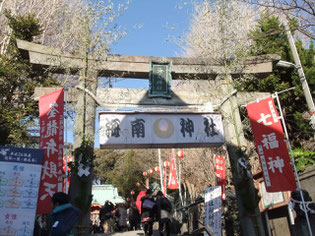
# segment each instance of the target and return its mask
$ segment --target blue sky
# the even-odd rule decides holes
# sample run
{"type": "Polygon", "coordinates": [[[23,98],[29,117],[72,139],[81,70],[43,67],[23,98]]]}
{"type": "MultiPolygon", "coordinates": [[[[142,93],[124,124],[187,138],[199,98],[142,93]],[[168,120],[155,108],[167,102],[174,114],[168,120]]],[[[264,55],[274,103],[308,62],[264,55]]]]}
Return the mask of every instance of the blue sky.
{"type": "MultiPolygon", "coordinates": [[[[173,41],[173,39],[182,36],[189,28],[190,17],[192,8],[192,4],[187,0],[133,0],[127,11],[116,21],[120,27],[126,27],[127,35],[112,46],[112,53],[116,54],[145,56],[171,57],[180,56],[180,50],[173,41]]],[[[119,80],[112,86],[122,88],[148,88],[148,81],[141,79],[117,79],[119,80]]]]}
{"type": "Polygon", "coordinates": [[[174,43],[168,42],[170,43],[164,42],[170,37],[177,37],[183,34],[184,31],[188,30],[191,10],[191,4],[185,4],[186,0],[133,0],[127,11],[118,19],[117,23],[121,26],[127,26],[127,33],[126,37],[120,40],[112,47],[113,53],[120,54],[147,56],[154,56],[169,57],[176,56],[179,50],[174,43]],[[142,25],[142,28],[138,29],[134,28],[135,25],[142,25]]]}

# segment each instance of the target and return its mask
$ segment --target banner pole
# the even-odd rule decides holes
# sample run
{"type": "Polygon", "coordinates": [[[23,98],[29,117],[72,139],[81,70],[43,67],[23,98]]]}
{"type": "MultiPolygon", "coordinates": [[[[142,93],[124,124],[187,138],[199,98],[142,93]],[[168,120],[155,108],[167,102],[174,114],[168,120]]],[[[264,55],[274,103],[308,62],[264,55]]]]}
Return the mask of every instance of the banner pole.
{"type": "Polygon", "coordinates": [[[179,186],[179,194],[182,206],[183,206],[183,199],[181,187],[181,159],[179,159],[179,173],[178,177],[179,181],[178,180],[179,186]]]}
{"type": "Polygon", "coordinates": [[[286,140],[285,140],[287,143],[289,148],[290,154],[290,155],[294,169],[294,170],[296,177],[297,183],[300,193],[301,198],[303,205],[303,210],[305,213],[306,218],[309,232],[310,234],[310,236],[312,236],[312,233],[309,219],[305,204],[304,197],[303,195],[301,186],[294,158],[293,153],[290,142],[286,126],[283,115],[282,109],[278,95],[278,92],[276,92],[275,95],[279,109],[280,115],[280,117],[285,134],[286,140]]]}
{"type": "Polygon", "coordinates": [[[161,156],[161,152],[159,148],[158,151],[158,157],[159,163],[160,175],[160,179],[161,189],[163,192],[163,170],[161,156]]]}
{"type": "Polygon", "coordinates": [[[68,113],[67,107],[68,109],[68,87],[66,84],[64,88],[65,94],[65,118],[64,116],[65,122],[65,180],[65,193],[68,194],[68,147],[67,130],[68,114],[67,111],[68,113]]]}

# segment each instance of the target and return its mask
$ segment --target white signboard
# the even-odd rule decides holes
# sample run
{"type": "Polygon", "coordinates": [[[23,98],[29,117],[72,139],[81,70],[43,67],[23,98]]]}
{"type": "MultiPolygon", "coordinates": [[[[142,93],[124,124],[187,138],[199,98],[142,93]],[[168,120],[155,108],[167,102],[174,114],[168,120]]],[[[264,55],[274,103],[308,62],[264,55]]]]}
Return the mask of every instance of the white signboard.
{"type": "MultiPolygon", "coordinates": [[[[222,221],[221,218],[222,212],[221,208],[222,204],[221,193],[221,186],[215,186],[213,187],[209,187],[205,189],[205,211],[204,224],[205,226],[209,226],[213,233],[217,236],[221,236],[222,221]]],[[[203,232],[205,236],[208,236],[207,232],[203,232]]]]}
{"type": "Polygon", "coordinates": [[[262,200],[264,208],[267,208],[276,204],[281,203],[285,201],[284,197],[283,192],[267,192],[266,190],[265,183],[264,181],[260,183],[261,190],[262,196],[262,200]]]}
{"type": "Polygon", "coordinates": [[[100,144],[101,148],[120,148],[143,147],[172,147],[174,148],[178,146],[183,147],[204,147],[219,146],[224,143],[223,127],[222,122],[222,117],[220,114],[210,113],[100,113],[99,117],[100,121],[100,144]]]}
{"type": "Polygon", "coordinates": [[[40,179],[42,163],[44,151],[39,149],[29,149],[0,146],[0,235],[15,235],[32,236],[34,227],[36,209],[40,179]]]}

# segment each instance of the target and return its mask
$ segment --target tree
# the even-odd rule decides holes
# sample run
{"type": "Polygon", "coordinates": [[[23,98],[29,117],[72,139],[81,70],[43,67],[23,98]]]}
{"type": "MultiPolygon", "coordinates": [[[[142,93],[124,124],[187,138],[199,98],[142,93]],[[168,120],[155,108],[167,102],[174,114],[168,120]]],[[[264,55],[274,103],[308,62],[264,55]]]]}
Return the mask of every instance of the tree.
{"type": "MultiPolygon", "coordinates": [[[[113,150],[96,150],[96,157],[94,163],[95,176],[102,182],[109,183],[113,184],[117,188],[121,195],[125,197],[129,196],[130,190],[136,190],[136,183],[140,182],[143,187],[145,184],[145,179],[143,175],[143,172],[153,168],[158,165],[158,160],[157,151],[152,149],[132,149],[130,150],[121,150],[117,151],[113,150]]],[[[159,173],[155,173],[149,176],[150,181],[159,181],[159,173]]]]}
{"type": "Polygon", "coordinates": [[[315,31],[314,33],[315,19],[314,21],[315,12],[314,1],[310,0],[291,1],[285,0],[277,0],[273,1],[263,0],[246,0],[244,1],[267,9],[268,11],[273,12],[277,15],[280,13],[286,16],[290,19],[296,20],[298,23],[294,28],[304,35],[313,40],[315,39],[315,31]]]}
{"type": "MultiPolygon", "coordinates": [[[[292,93],[285,93],[280,95],[283,110],[288,128],[290,138],[293,142],[294,146],[307,146],[306,141],[308,141],[312,138],[313,132],[307,121],[303,119],[302,115],[304,111],[307,111],[307,107],[299,78],[296,71],[292,69],[277,68],[270,76],[260,79],[252,79],[240,78],[235,81],[237,88],[243,91],[259,91],[270,92],[281,91],[292,87],[296,87],[292,93]]],[[[255,43],[255,49],[252,51],[253,55],[260,55],[270,53],[280,53],[282,60],[290,62],[293,61],[292,56],[284,30],[284,26],[280,24],[279,18],[277,16],[273,16],[270,12],[262,14],[257,26],[254,30],[251,31],[250,36],[255,43]],[[276,34],[268,34],[271,32],[279,32],[276,34]]],[[[309,48],[304,48],[301,41],[299,39],[296,44],[310,89],[314,93],[315,76],[314,75],[315,64],[313,59],[314,55],[314,48],[313,43],[310,43],[309,48]]],[[[295,22],[291,22],[291,27],[294,28],[295,22]]]]}
{"type": "Polygon", "coordinates": [[[251,41],[248,35],[248,31],[254,27],[256,23],[255,18],[258,13],[254,11],[253,7],[233,0],[211,1],[208,0],[199,5],[195,5],[195,9],[192,15],[190,30],[179,40],[179,45],[183,50],[183,54],[188,57],[192,57],[212,58],[218,60],[223,59],[227,60],[246,55],[249,52],[251,41]]]}
{"type": "Polygon", "coordinates": [[[1,135],[0,140],[0,144],[3,145],[7,144],[24,145],[31,142],[28,132],[30,127],[33,123],[34,118],[38,116],[37,104],[32,97],[33,91],[36,86],[45,86],[56,85],[58,82],[47,77],[48,73],[37,73],[32,67],[29,62],[23,59],[22,58],[16,46],[16,38],[22,39],[30,41],[42,32],[40,26],[39,21],[33,15],[21,16],[13,16],[8,10],[5,14],[12,32],[5,56],[4,54],[0,55],[0,111],[0,131],[1,135]]]}
{"type": "Polygon", "coordinates": [[[94,169],[95,181],[99,181],[102,183],[111,183],[110,180],[110,174],[113,170],[114,172],[115,167],[120,159],[123,158],[127,154],[123,151],[121,151],[102,149],[95,149],[95,157],[93,165],[94,165],[94,169]]]}
{"type": "Polygon", "coordinates": [[[1,13],[5,10],[11,11],[13,16],[19,15],[24,16],[28,14],[33,14],[35,18],[39,20],[41,24],[42,33],[33,39],[33,41],[46,45],[58,48],[64,51],[75,53],[82,51],[82,45],[79,44],[85,36],[84,16],[89,18],[90,33],[93,39],[91,42],[90,53],[95,52],[97,49],[107,53],[110,49],[110,45],[125,35],[125,32],[114,22],[127,8],[129,4],[128,0],[124,3],[114,4],[111,0],[107,1],[73,0],[35,0],[31,1],[27,0],[3,0],[0,5],[0,55],[6,52],[10,36],[12,31],[8,26],[6,18],[1,13]]]}

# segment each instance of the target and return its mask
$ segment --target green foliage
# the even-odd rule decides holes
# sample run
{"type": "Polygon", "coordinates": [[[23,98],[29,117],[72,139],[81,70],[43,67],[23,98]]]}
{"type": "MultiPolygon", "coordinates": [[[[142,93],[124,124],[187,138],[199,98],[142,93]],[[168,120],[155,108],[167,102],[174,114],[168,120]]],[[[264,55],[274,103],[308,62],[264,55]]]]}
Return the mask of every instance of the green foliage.
{"type": "MultiPolygon", "coordinates": [[[[109,183],[116,187],[117,187],[120,196],[125,197],[130,197],[130,190],[135,190],[135,197],[142,187],[137,187],[135,183],[140,182],[143,187],[145,180],[142,174],[144,170],[148,169],[148,165],[152,167],[153,166],[148,159],[152,158],[152,155],[149,150],[95,150],[96,158],[94,161],[94,173],[101,182],[105,183],[109,183]]],[[[150,175],[150,182],[151,184],[154,180],[150,175]]]]}
{"type": "Polygon", "coordinates": [[[40,24],[39,20],[34,17],[34,15],[20,16],[12,16],[11,12],[7,11],[5,11],[5,15],[8,20],[8,24],[13,31],[12,37],[28,41],[32,41],[33,36],[41,35],[42,31],[40,28],[40,24]]]}
{"type": "MultiPolygon", "coordinates": [[[[313,137],[313,130],[306,120],[303,120],[302,115],[308,109],[299,77],[296,70],[292,69],[276,67],[273,73],[264,78],[241,78],[234,80],[236,88],[240,91],[256,91],[273,93],[277,91],[281,91],[292,87],[296,87],[293,91],[284,93],[279,95],[289,134],[290,139],[292,140],[295,146],[301,146],[304,140],[308,140],[313,137]]],[[[255,43],[255,46],[252,50],[252,55],[260,55],[273,53],[277,53],[281,55],[281,60],[291,62],[293,63],[293,60],[288,42],[284,29],[284,27],[276,16],[272,16],[268,12],[261,15],[257,28],[250,32],[250,36],[255,43]]],[[[310,43],[308,48],[303,47],[302,42],[297,40],[296,44],[300,59],[311,91],[315,92],[315,73],[314,50],[313,43],[310,43]]],[[[296,21],[291,21],[290,26],[291,28],[296,26],[296,21]]]]}
{"type": "Polygon", "coordinates": [[[97,178],[97,179],[101,181],[101,183],[110,183],[110,181],[109,177],[119,159],[122,158],[125,152],[112,150],[104,149],[96,149],[94,150],[96,157],[94,161],[94,173],[97,178]]]}
{"type": "Polygon", "coordinates": [[[34,70],[27,60],[24,60],[21,56],[16,46],[15,39],[19,38],[31,40],[33,36],[37,35],[41,32],[39,22],[32,15],[26,16],[14,16],[9,12],[4,13],[8,19],[8,23],[12,29],[12,33],[6,54],[0,55],[0,134],[0,145],[8,144],[21,145],[31,142],[28,136],[28,128],[30,124],[32,124],[34,118],[38,116],[38,111],[37,102],[33,100],[32,95],[36,86],[42,86],[57,85],[56,81],[47,78],[48,74],[47,72],[39,71],[34,70]]]}
{"type": "Polygon", "coordinates": [[[84,140],[83,140],[80,146],[81,147],[76,148],[73,153],[75,162],[69,162],[69,166],[71,169],[71,174],[76,174],[78,173],[80,164],[82,164],[84,168],[88,167],[92,168],[93,166],[93,162],[95,158],[94,151],[94,143],[92,140],[86,139],[84,140]]]}
{"type": "Polygon", "coordinates": [[[308,151],[304,150],[301,148],[297,148],[293,150],[293,154],[298,172],[303,172],[306,168],[314,165],[315,163],[315,151],[308,151]]]}
{"type": "Polygon", "coordinates": [[[136,154],[137,153],[133,151],[129,151],[117,162],[114,169],[109,175],[110,182],[116,187],[118,188],[118,191],[121,196],[126,197],[130,196],[130,191],[133,190],[136,192],[135,196],[136,194],[137,196],[137,192],[136,185],[135,187],[136,182],[142,182],[143,177],[142,176],[142,172],[139,168],[139,167],[134,160],[136,154]],[[115,167],[117,166],[118,168],[115,167]]]}

